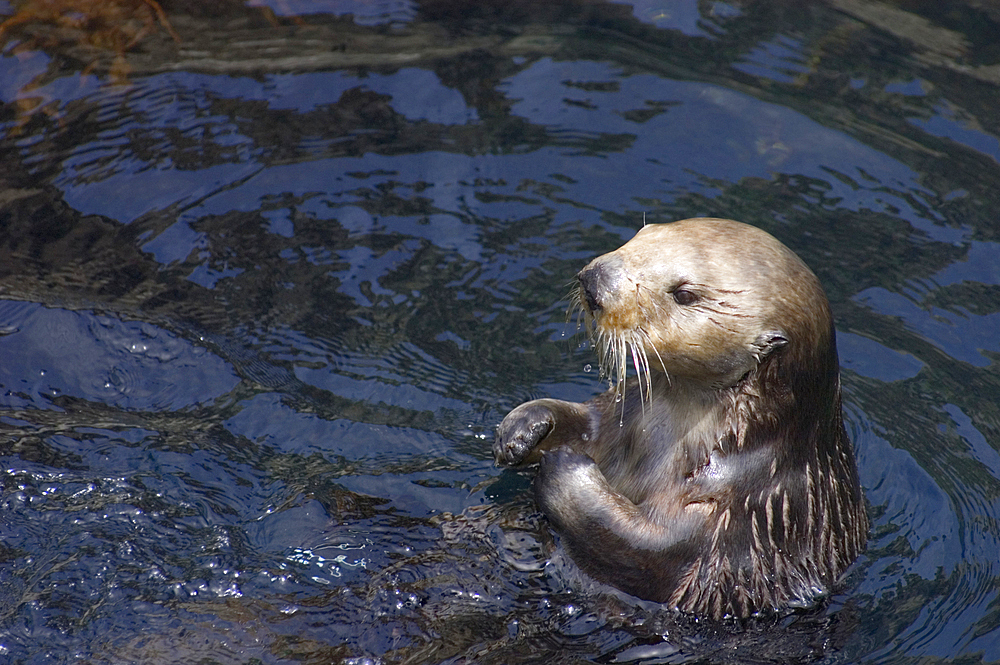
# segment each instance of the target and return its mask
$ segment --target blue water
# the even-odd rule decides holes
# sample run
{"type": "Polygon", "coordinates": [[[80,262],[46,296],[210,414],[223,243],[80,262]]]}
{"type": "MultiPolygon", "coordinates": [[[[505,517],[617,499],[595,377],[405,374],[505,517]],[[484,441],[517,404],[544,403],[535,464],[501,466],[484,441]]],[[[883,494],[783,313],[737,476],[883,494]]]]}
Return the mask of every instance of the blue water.
{"type": "Polygon", "coordinates": [[[162,3],[182,44],[156,26],[122,56],[130,65],[123,81],[108,73],[116,53],[79,45],[84,36],[36,18],[8,32],[0,66],[0,547],[0,661],[16,663],[258,663],[767,662],[962,663],[1000,661],[1000,219],[1000,137],[988,34],[1000,33],[1000,20],[970,3],[940,16],[930,4],[908,8],[940,39],[965,38],[962,54],[909,39],[900,15],[884,26],[816,3],[805,10],[761,3],[520,4],[300,1],[220,5],[213,13],[162,3]],[[501,472],[491,461],[493,429],[511,407],[538,396],[584,401],[604,389],[592,350],[565,315],[570,279],[589,259],[627,241],[642,224],[702,215],[732,217],[767,229],[804,258],[825,285],[836,318],[847,418],[874,524],[868,549],[826,605],[778,621],[712,627],[615,594],[578,573],[531,502],[529,472],[501,472]],[[297,55],[249,74],[232,54],[251,38],[297,55]],[[344,41],[344,64],[329,65],[330,45],[344,41]]]}

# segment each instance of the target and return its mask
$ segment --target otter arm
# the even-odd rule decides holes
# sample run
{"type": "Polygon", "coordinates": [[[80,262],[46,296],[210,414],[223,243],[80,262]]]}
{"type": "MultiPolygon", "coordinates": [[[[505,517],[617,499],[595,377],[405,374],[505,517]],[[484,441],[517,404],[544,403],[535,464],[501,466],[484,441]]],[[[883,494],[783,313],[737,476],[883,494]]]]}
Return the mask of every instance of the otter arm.
{"type": "Polygon", "coordinates": [[[597,420],[591,407],[586,404],[576,403],[553,399],[540,399],[523,403],[509,413],[498,428],[493,448],[496,463],[502,466],[513,466],[536,463],[539,459],[542,451],[566,445],[579,447],[584,441],[592,438],[597,426],[597,420]]]}
{"type": "Polygon", "coordinates": [[[680,508],[667,525],[652,521],[641,508],[611,488],[595,462],[589,457],[567,448],[544,453],[534,485],[537,502],[559,533],[578,564],[592,576],[639,597],[662,602],[667,601],[679,578],[700,554],[698,534],[706,522],[705,511],[680,508]]]}

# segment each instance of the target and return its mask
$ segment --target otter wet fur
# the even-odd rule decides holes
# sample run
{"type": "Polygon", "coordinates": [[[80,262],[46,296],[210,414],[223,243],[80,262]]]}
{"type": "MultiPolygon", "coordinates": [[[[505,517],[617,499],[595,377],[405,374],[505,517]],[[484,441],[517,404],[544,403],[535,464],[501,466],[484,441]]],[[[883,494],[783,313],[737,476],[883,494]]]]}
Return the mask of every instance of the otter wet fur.
{"type": "Polygon", "coordinates": [[[843,426],[839,367],[829,303],[816,277],[794,253],[761,229],[729,220],[700,218],[646,226],[621,248],[595,259],[578,274],[575,298],[600,352],[602,368],[615,382],[608,391],[583,404],[543,398],[519,405],[499,425],[493,449],[498,464],[508,466],[539,465],[533,485],[536,500],[575,562],[590,576],[635,596],[710,618],[743,617],[810,605],[827,594],[867,544],[868,521],[851,443],[843,426]],[[625,377],[628,365],[635,367],[635,376],[625,377]]]}

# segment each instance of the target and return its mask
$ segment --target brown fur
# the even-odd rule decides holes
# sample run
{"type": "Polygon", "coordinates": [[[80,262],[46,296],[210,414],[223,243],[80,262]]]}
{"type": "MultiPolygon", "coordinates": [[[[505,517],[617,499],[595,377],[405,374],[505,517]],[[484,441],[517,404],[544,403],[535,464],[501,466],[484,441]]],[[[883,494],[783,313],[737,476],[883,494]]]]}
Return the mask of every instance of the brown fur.
{"type": "Polygon", "coordinates": [[[592,326],[602,354],[602,369],[616,379],[615,387],[584,404],[542,398],[514,408],[499,427],[493,449],[498,463],[510,466],[541,462],[534,484],[536,499],[578,564],[594,577],[634,595],[709,617],[744,616],[791,606],[808,605],[827,592],[865,546],[868,524],[851,445],[842,423],[839,372],[833,325],[826,297],[813,273],[791,251],[762,230],[729,220],[695,219],[645,227],[620,249],[595,259],[578,274],[577,303],[592,326]],[[635,366],[637,377],[625,379],[626,364],[635,366]]]}

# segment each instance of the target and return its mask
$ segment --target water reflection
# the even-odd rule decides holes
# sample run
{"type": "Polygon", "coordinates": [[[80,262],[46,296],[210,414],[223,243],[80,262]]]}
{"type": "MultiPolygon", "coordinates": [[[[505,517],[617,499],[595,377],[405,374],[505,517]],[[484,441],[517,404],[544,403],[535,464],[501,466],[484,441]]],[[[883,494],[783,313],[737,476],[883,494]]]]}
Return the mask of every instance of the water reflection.
{"type": "Polygon", "coordinates": [[[559,661],[762,662],[998,659],[997,567],[1000,446],[995,318],[1000,309],[997,207],[996,35],[1000,17],[972,2],[945,13],[935,4],[829,3],[456,3],[436,0],[416,3],[265,2],[162,6],[182,42],[158,28],[125,50],[80,50],[80,36],[47,40],[43,18],[4,32],[0,158],[0,456],[3,460],[0,532],[0,652],[18,661],[162,662],[559,661]],[[488,453],[493,428],[508,408],[533,396],[583,400],[603,389],[563,309],[569,280],[586,261],[632,237],[645,215],[650,222],[699,215],[730,216],[765,228],[802,255],[824,283],[836,314],[848,419],[875,522],[869,549],[830,606],[770,623],[708,628],[597,587],[566,559],[529,499],[530,475],[497,472],[488,453]]]}

